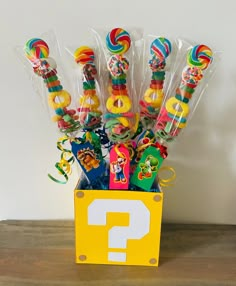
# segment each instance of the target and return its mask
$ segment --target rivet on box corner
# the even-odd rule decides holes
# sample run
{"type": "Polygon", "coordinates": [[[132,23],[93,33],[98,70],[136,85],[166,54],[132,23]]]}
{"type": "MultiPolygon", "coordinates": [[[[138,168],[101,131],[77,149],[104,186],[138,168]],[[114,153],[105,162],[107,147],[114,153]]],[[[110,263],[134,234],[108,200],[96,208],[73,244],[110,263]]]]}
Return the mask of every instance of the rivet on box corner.
{"type": "Polygon", "coordinates": [[[156,264],[157,263],[157,259],[153,258],[152,257],[149,261],[150,264],[156,264]]]}
{"type": "Polygon", "coordinates": [[[157,202],[161,201],[161,196],[159,195],[155,195],[153,198],[153,200],[157,202]]]}
{"type": "Polygon", "coordinates": [[[80,255],[79,258],[80,261],[85,261],[87,258],[87,256],[85,255],[80,255]]]}
{"type": "Polygon", "coordinates": [[[76,195],[78,198],[83,198],[84,196],[84,192],[80,191],[78,191],[76,195]]]}

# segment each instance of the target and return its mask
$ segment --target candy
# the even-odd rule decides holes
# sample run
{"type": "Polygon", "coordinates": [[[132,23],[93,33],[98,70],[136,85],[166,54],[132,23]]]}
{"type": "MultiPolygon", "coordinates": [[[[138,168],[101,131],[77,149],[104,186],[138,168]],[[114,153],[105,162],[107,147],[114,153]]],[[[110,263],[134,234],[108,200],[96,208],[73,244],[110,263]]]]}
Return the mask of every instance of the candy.
{"type": "Polygon", "coordinates": [[[125,142],[130,138],[131,134],[131,128],[129,127],[127,127],[120,123],[121,122],[117,119],[110,119],[105,125],[105,127],[108,131],[108,136],[111,141],[116,142],[125,142]]]}
{"type": "Polygon", "coordinates": [[[124,74],[128,71],[129,65],[129,63],[127,59],[119,55],[113,55],[108,61],[107,65],[108,69],[110,72],[112,76],[116,77],[120,76],[124,74]]]}
{"type": "Polygon", "coordinates": [[[189,101],[203,75],[202,70],[206,69],[212,60],[212,51],[207,46],[203,45],[197,45],[190,50],[187,56],[187,62],[188,66],[183,70],[182,75],[182,79],[180,85],[177,89],[175,97],[170,97],[166,102],[160,113],[156,127],[157,135],[161,138],[167,141],[171,140],[179,134],[180,130],[186,127],[188,118],[190,111],[189,101]]]}
{"type": "Polygon", "coordinates": [[[162,103],[163,97],[164,95],[162,90],[160,89],[158,89],[148,88],[145,93],[144,95],[144,99],[146,103],[151,105],[152,107],[156,108],[158,107],[159,109],[162,103]]]}
{"type": "Polygon", "coordinates": [[[98,109],[100,105],[100,101],[97,95],[96,89],[96,85],[94,77],[96,76],[97,72],[96,67],[94,63],[95,56],[94,52],[89,46],[83,46],[79,48],[74,52],[74,60],[82,66],[83,82],[83,95],[79,98],[79,103],[81,107],[78,109],[79,113],[79,118],[81,126],[86,130],[91,130],[96,128],[100,126],[101,122],[101,113],[98,109]]]}
{"type": "Polygon", "coordinates": [[[127,142],[136,131],[136,123],[134,127],[129,118],[136,116],[131,112],[129,112],[131,108],[131,100],[128,95],[128,91],[126,85],[127,81],[126,78],[126,74],[129,68],[129,63],[127,59],[122,55],[129,50],[131,42],[129,34],[124,30],[120,28],[116,28],[109,33],[106,38],[106,44],[109,51],[113,54],[110,58],[107,63],[107,67],[110,73],[109,90],[110,95],[106,102],[107,111],[111,112],[104,115],[107,120],[105,127],[108,132],[108,137],[113,143],[127,142]]]}
{"type": "Polygon", "coordinates": [[[26,43],[24,48],[26,56],[29,60],[33,63],[37,62],[38,59],[47,58],[49,54],[49,48],[46,42],[41,39],[37,38],[32,38],[34,39],[31,39],[26,43]]]}
{"type": "Polygon", "coordinates": [[[56,110],[59,108],[63,108],[69,106],[71,102],[71,97],[69,93],[67,91],[63,90],[58,92],[53,92],[49,94],[48,101],[49,106],[52,108],[56,110]],[[57,102],[56,102],[56,98],[61,98],[59,99],[63,101],[57,102]]]}
{"type": "Polygon", "coordinates": [[[169,55],[171,53],[171,49],[172,49],[170,41],[168,39],[161,37],[156,39],[152,42],[152,43],[150,47],[150,51],[151,55],[155,55],[160,61],[161,62],[165,60],[169,55]]]}
{"type": "Polygon", "coordinates": [[[77,64],[78,63],[83,65],[88,64],[92,64],[94,61],[95,57],[94,52],[90,47],[86,46],[81,46],[80,48],[76,49],[76,51],[74,53],[74,58],[77,64]]]}
{"type": "Polygon", "coordinates": [[[97,95],[95,94],[91,94],[89,95],[85,95],[81,97],[79,101],[80,105],[84,108],[88,108],[90,110],[97,110],[98,106],[99,108],[100,102],[100,101],[97,95]]]}
{"type": "Polygon", "coordinates": [[[190,83],[197,84],[202,78],[203,77],[202,70],[196,67],[187,67],[183,70],[182,74],[182,78],[183,82],[188,83],[190,83]]]}
{"type": "Polygon", "coordinates": [[[187,62],[190,67],[197,67],[203,70],[206,69],[211,62],[212,60],[212,52],[210,48],[205,45],[195,45],[189,52],[187,58],[187,62]]]}
{"type": "Polygon", "coordinates": [[[109,112],[114,113],[124,113],[128,112],[131,108],[131,101],[129,97],[125,95],[117,95],[115,96],[110,96],[107,101],[106,104],[106,106],[109,112]]]}
{"type": "Polygon", "coordinates": [[[90,77],[90,78],[94,79],[94,77],[97,73],[97,71],[95,65],[90,63],[91,64],[85,64],[83,68],[83,72],[86,77],[90,77]]]}
{"type": "Polygon", "coordinates": [[[109,32],[106,38],[106,44],[109,51],[113,54],[122,54],[126,53],[129,49],[131,44],[131,41],[130,36],[128,32],[121,28],[116,28],[109,32]]]}
{"type": "Polygon", "coordinates": [[[142,100],[140,100],[141,110],[141,117],[143,118],[144,124],[150,128],[150,126],[153,126],[158,115],[161,107],[164,95],[163,90],[164,83],[165,77],[165,71],[164,69],[166,64],[165,60],[171,52],[171,44],[169,40],[162,37],[158,37],[152,42],[150,46],[150,53],[152,56],[151,60],[149,60],[149,66],[152,71],[152,76],[151,81],[149,87],[145,92],[142,100]]]}
{"type": "MultiPolygon", "coordinates": [[[[179,121],[181,121],[177,119],[180,118],[185,118],[188,116],[189,112],[189,105],[186,103],[175,98],[176,97],[172,97],[167,101],[165,106],[168,113],[169,117],[174,118],[176,117],[176,120],[179,121]]],[[[183,128],[183,126],[178,126],[179,128],[183,128]]],[[[184,122],[186,122],[185,119],[184,122]]]]}
{"type": "Polygon", "coordinates": [[[153,55],[152,59],[150,60],[149,61],[149,66],[153,72],[157,72],[155,71],[161,70],[165,68],[165,62],[162,58],[160,61],[160,59],[155,56],[157,55],[153,55]]]}

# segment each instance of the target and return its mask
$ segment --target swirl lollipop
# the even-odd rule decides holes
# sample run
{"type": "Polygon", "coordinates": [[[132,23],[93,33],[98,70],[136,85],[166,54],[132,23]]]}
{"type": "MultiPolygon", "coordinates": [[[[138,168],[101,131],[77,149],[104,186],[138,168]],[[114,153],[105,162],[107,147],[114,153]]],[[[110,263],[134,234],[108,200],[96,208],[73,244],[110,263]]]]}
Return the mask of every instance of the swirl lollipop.
{"type": "Polygon", "coordinates": [[[106,44],[109,51],[113,54],[117,54],[121,55],[125,53],[129,50],[131,43],[131,41],[130,36],[128,32],[121,28],[116,28],[109,32],[106,38],[106,44]]]}
{"type": "Polygon", "coordinates": [[[85,46],[81,46],[80,48],[76,49],[76,51],[74,53],[74,58],[77,64],[78,63],[82,65],[91,64],[93,64],[94,63],[95,57],[94,51],[89,47],[85,46]]]}
{"type": "Polygon", "coordinates": [[[140,100],[141,110],[141,116],[143,124],[148,126],[153,127],[153,126],[158,115],[164,97],[163,88],[165,77],[165,67],[166,63],[165,62],[167,58],[171,52],[171,44],[169,40],[165,38],[162,37],[155,39],[152,43],[150,47],[150,53],[152,56],[151,60],[149,61],[149,65],[152,71],[152,75],[151,82],[149,88],[145,92],[142,100],[140,100]]]}
{"type": "Polygon", "coordinates": [[[56,62],[52,58],[48,58],[49,54],[49,48],[46,42],[41,39],[37,38],[33,38],[26,43],[24,48],[26,56],[32,64],[35,73],[43,78],[48,90],[49,94],[48,99],[48,103],[51,108],[55,110],[56,115],[51,119],[59,124],[58,125],[61,132],[68,134],[77,131],[79,127],[78,118],[76,111],[72,109],[67,109],[70,105],[71,101],[71,95],[65,90],[63,90],[63,87],[57,75],[56,62]]]}
{"type": "Polygon", "coordinates": [[[170,97],[162,108],[156,125],[157,136],[161,138],[165,141],[172,141],[187,124],[187,118],[190,112],[190,108],[189,104],[196,87],[203,76],[203,70],[206,70],[212,60],[212,52],[210,48],[204,45],[197,45],[192,48],[189,52],[187,56],[187,67],[185,67],[182,73],[182,79],[180,85],[177,89],[175,97],[170,97]]]}
{"type": "Polygon", "coordinates": [[[201,70],[202,70],[206,69],[211,62],[212,60],[212,52],[210,48],[205,45],[197,45],[190,50],[187,57],[187,64],[191,67],[197,67],[201,70]]]}
{"type": "Polygon", "coordinates": [[[150,51],[151,55],[156,57],[160,62],[160,63],[165,61],[165,60],[169,55],[171,52],[172,47],[170,41],[166,38],[162,37],[158,37],[160,38],[155,39],[152,43],[150,47],[150,51]]]}
{"type": "Polygon", "coordinates": [[[25,47],[25,51],[26,57],[31,61],[29,62],[35,63],[41,59],[46,58],[48,58],[49,54],[49,48],[46,42],[41,39],[37,38],[33,38],[26,43],[25,47]]]}

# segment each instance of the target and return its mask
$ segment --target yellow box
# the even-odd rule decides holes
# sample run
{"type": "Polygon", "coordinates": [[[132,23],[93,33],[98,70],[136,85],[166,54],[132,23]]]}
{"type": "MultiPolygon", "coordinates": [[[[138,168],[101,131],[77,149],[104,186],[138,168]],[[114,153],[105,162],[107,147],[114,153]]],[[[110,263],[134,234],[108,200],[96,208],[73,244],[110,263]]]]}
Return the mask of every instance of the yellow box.
{"type": "Polygon", "coordinates": [[[158,266],[160,242],[162,211],[163,201],[163,193],[133,191],[105,190],[75,190],[75,231],[76,263],[132,265],[158,266]]]}

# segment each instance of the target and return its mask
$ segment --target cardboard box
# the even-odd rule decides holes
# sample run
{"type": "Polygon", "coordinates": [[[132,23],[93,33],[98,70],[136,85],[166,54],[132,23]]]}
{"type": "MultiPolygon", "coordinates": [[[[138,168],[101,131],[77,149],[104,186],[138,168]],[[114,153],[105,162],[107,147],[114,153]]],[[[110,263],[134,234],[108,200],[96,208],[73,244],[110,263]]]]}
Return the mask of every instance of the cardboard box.
{"type": "Polygon", "coordinates": [[[158,266],[159,256],[162,214],[163,200],[163,193],[159,192],[150,192],[115,190],[75,190],[74,194],[75,202],[75,235],[76,263],[88,264],[107,264],[130,265],[135,265],[158,266]]]}

